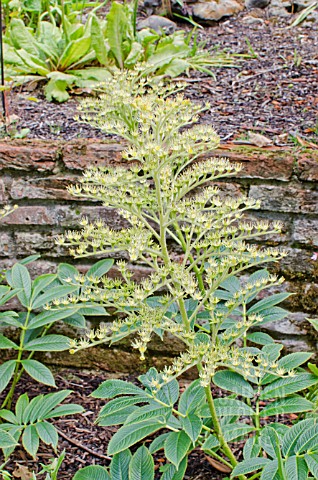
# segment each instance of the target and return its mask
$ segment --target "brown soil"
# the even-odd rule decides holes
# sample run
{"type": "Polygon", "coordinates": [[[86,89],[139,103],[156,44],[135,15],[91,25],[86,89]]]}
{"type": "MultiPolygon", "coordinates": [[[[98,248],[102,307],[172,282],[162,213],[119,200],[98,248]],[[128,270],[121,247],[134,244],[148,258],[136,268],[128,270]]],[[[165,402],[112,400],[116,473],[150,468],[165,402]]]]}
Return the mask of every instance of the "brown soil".
{"type": "MultiPolygon", "coordinates": [[[[55,375],[56,383],[59,389],[70,389],[74,392],[66,399],[65,403],[77,403],[83,406],[85,410],[84,414],[64,417],[54,420],[54,425],[59,429],[59,437],[58,454],[66,449],[66,456],[58,476],[58,480],[71,480],[78,469],[91,465],[100,465],[105,466],[109,465],[106,452],[108,442],[116,430],[116,427],[100,427],[94,423],[101,408],[106,402],[89,396],[104,380],[114,377],[102,371],[84,371],[65,369],[55,375]]],[[[37,459],[33,460],[23,449],[18,447],[12,455],[6,469],[16,477],[24,469],[38,473],[41,469],[40,464],[47,464],[55,455],[51,448],[40,442],[37,459]]],[[[189,458],[189,466],[184,480],[223,480],[227,475],[219,472],[209,464],[202,452],[194,451],[189,458]]],[[[30,399],[39,394],[45,394],[55,390],[32,381],[30,377],[26,377],[18,384],[17,395],[27,392],[30,399]]],[[[155,479],[160,479],[159,468],[165,460],[159,454],[156,458],[156,470],[158,474],[155,479]]],[[[126,380],[135,381],[137,376],[121,377],[126,380]]],[[[5,397],[2,393],[0,401],[5,397]]],[[[0,465],[4,459],[0,457],[0,465]]],[[[220,392],[216,391],[216,395],[220,395],[220,392]]]]}
{"type": "MultiPolygon", "coordinates": [[[[236,62],[238,68],[220,68],[215,70],[216,80],[199,73],[192,73],[190,77],[183,78],[189,84],[185,94],[196,101],[209,101],[212,107],[202,118],[202,122],[212,124],[222,139],[239,140],[250,130],[263,134],[273,139],[278,144],[291,143],[291,136],[277,137],[285,133],[316,142],[318,137],[317,113],[318,109],[318,24],[313,24],[310,28],[301,26],[291,29],[287,28],[290,20],[267,19],[264,11],[248,13],[245,11],[235,18],[234,17],[214,27],[207,27],[199,32],[199,39],[207,41],[207,47],[225,49],[233,53],[248,53],[250,44],[258,57],[236,62]]],[[[17,117],[17,129],[30,128],[29,138],[58,139],[67,139],[93,137],[102,137],[101,133],[74,120],[79,95],[74,94],[69,102],[62,104],[50,103],[45,100],[41,88],[31,91],[25,87],[8,92],[9,113],[17,117]]],[[[189,29],[186,24],[183,28],[189,29]]]]}

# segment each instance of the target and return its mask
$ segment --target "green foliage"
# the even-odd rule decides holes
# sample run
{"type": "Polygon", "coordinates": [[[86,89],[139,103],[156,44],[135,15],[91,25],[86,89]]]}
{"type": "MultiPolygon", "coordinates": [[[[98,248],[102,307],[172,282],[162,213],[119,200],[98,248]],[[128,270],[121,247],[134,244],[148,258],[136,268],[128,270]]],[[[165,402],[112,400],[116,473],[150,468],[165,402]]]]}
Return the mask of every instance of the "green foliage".
{"type": "Polygon", "coordinates": [[[37,7],[39,17],[32,28],[25,25],[22,18],[12,18],[4,38],[4,58],[7,79],[19,84],[30,81],[46,80],[45,93],[47,99],[62,102],[69,98],[68,90],[74,87],[85,88],[94,88],[102,82],[107,82],[116,69],[131,69],[141,62],[140,76],[149,75],[175,77],[192,69],[213,75],[210,68],[221,66],[233,66],[233,57],[224,53],[215,52],[211,54],[203,49],[203,45],[197,43],[196,38],[179,31],[168,37],[163,37],[148,29],[144,29],[139,32],[135,31],[135,9],[129,5],[113,2],[105,20],[97,17],[96,12],[103,4],[97,5],[90,13],[85,25],[78,21],[76,12],[67,9],[63,2],[62,7],[48,8],[48,14],[39,14],[43,7],[40,1],[37,7]],[[56,21],[56,14],[61,20],[56,21]]]}
{"type": "MultiPolygon", "coordinates": [[[[50,334],[49,330],[56,322],[61,321],[76,327],[85,327],[85,320],[84,315],[106,315],[105,309],[85,300],[83,296],[80,303],[72,304],[72,295],[81,295],[82,291],[89,286],[91,281],[95,281],[107,272],[112,264],[112,260],[102,260],[92,267],[84,277],[73,266],[66,264],[60,264],[57,274],[44,274],[32,281],[27,267],[21,262],[16,264],[6,272],[7,285],[0,285],[0,306],[4,305],[15,296],[21,304],[21,309],[18,313],[10,310],[0,313],[0,327],[13,327],[17,328],[17,338],[13,341],[3,334],[0,334],[0,349],[12,350],[17,353],[15,358],[4,362],[0,367],[0,392],[4,391],[9,384],[10,386],[1,408],[10,408],[15,388],[24,372],[40,383],[55,387],[54,377],[49,369],[41,362],[32,358],[35,352],[43,351],[50,352],[68,350],[70,346],[70,339],[64,335],[56,334],[50,334]],[[82,282],[82,286],[78,286],[78,281],[82,282]],[[76,284],[71,284],[72,278],[76,284]]],[[[33,261],[33,256],[24,262],[33,261]]]]}
{"type": "MultiPolygon", "coordinates": [[[[5,458],[8,458],[18,444],[20,438],[23,448],[35,459],[39,446],[40,440],[49,445],[56,451],[58,440],[58,433],[55,427],[48,420],[57,417],[80,413],[84,410],[81,406],[74,404],[69,404],[62,406],[58,406],[71,392],[70,389],[35,397],[30,401],[26,393],[20,396],[15,407],[15,413],[6,409],[0,409],[0,417],[3,421],[0,425],[0,447],[3,451],[5,458]]],[[[58,461],[56,467],[58,468],[58,461]]]]}
{"type": "Polygon", "coordinates": [[[259,266],[285,256],[284,252],[271,248],[261,249],[252,244],[253,240],[280,230],[280,224],[264,222],[247,222],[244,218],[245,209],[258,208],[258,203],[244,197],[232,198],[222,197],[213,182],[238,172],[241,167],[223,159],[214,159],[206,154],[218,147],[218,137],[208,125],[193,125],[205,107],[194,105],[180,94],[171,98],[172,88],[140,79],[139,70],[121,76],[117,75],[106,85],[100,99],[85,99],[81,105],[81,119],[105,132],[121,136],[128,143],[122,159],[128,161],[125,167],[92,168],[86,171],[80,185],[69,189],[75,196],[99,200],[107,207],[116,208],[130,226],[121,230],[112,230],[99,219],[91,224],[85,219],[81,221],[82,231],[69,232],[58,240],[59,244],[69,246],[72,254],[78,257],[126,252],[130,263],[117,261],[120,277],[104,279],[90,290],[89,299],[122,314],[109,328],[102,326],[85,338],[72,342],[72,352],[105,342],[113,343],[134,333],[133,347],[138,349],[143,360],[152,335],[158,335],[162,339],[168,334],[176,337],[184,343],[185,351],[160,373],[153,368],[139,378],[141,386],[110,379],[101,384],[92,396],[109,400],[100,412],[98,423],[104,426],[121,425],[108,445],[108,455],[125,455],[127,468],[130,448],[157,432],[157,436],[149,446],[149,455],[163,449],[167,462],[161,469],[163,480],[184,478],[189,453],[196,447],[237,473],[241,480],[246,478],[239,468],[247,468],[247,474],[265,466],[266,478],[274,478],[284,461],[280,454],[280,436],[287,434],[288,427],[273,422],[267,430],[262,427],[261,418],[293,413],[315,415],[313,401],[298,395],[317,385],[318,377],[300,368],[310,359],[311,353],[295,353],[281,357],[282,346],[258,330],[264,323],[282,320],[288,313],[278,305],[289,297],[287,292],[263,297],[265,289],[282,284],[282,280],[259,266]],[[180,395],[177,378],[195,365],[200,376],[180,395]],[[152,273],[138,284],[132,280],[131,264],[138,261],[151,268],[152,273]],[[245,440],[244,455],[249,465],[240,467],[233,453],[232,443],[245,440]],[[210,387],[211,382],[231,395],[214,399],[210,387]],[[251,266],[255,273],[247,273],[251,266]]]}

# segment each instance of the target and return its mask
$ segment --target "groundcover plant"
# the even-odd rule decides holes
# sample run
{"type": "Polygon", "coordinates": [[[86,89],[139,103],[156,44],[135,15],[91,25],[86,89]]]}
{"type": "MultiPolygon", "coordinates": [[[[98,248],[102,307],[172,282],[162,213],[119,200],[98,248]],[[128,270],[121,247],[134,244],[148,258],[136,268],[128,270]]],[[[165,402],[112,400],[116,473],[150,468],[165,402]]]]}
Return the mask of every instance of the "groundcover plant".
{"type": "Polygon", "coordinates": [[[69,232],[58,240],[59,244],[69,246],[72,255],[79,257],[125,253],[127,261],[117,261],[118,278],[93,279],[79,299],[114,309],[119,315],[117,320],[88,332],[86,337],[71,342],[71,352],[108,342],[112,344],[134,333],[131,345],[138,350],[142,361],[153,334],[164,340],[167,334],[184,342],[184,352],[160,372],[153,368],[139,377],[139,385],[119,380],[107,380],[93,393],[94,397],[109,400],[99,413],[98,423],[104,426],[121,425],[108,445],[108,454],[113,457],[110,467],[92,466],[79,470],[73,480],[142,479],[152,480],[155,476],[153,454],[162,449],[167,461],[160,469],[162,480],[183,479],[190,451],[199,448],[231,474],[241,479],[284,480],[318,478],[318,447],[317,402],[298,393],[318,384],[318,376],[302,368],[312,354],[303,352],[280,356],[283,346],[259,330],[266,322],[283,320],[287,313],[279,304],[290,295],[283,292],[263,297],[265,289],[283,284],[283,280],[261,267],[284,256],[284,251],[256,246],[253,241],[280,231],[281,226],[263,221],[252,222],[244,218],[244,212],[259,206],[258,202],[243,196],[234,198],[221,195],[216,180],[240,172],[241,166],[222,158],[212,158],[211,153],[219,144],[218,136],[210,126],[197,124],[201,112],[208,107],[194,104],[179,94],[172,96],[172,87],[136,82],[137,71],[111,79],[104,88],[104,95],[97,99],[85,99],[81,105],[81,119],[105,132],[120,136],[127,142],[121,166],[92,168],[86,171],[80,185],[70,188],[73,195],[100,200],[106,207],[117,208],[128,226],[114,231],[98,219],[91,223],[83,218],[80,230],[69,232]],[[180,396],[178,377],[193,367],[197,369],[198,377],[180,396]],[[136,261],[151,268],[152,273],[139,283],[134,282],[131,268],[136,261]],[[300,413],[300,421],[293,426],[280,423],[277,414],[300,413]],[[234,453],[237,440],[245,443],[242,464],[234,453]],[[211,384],[220,387],[224,393],[223,398],[213,398],[211,384]],[[152,441],[135,449],[149,435],[152,441]]]}

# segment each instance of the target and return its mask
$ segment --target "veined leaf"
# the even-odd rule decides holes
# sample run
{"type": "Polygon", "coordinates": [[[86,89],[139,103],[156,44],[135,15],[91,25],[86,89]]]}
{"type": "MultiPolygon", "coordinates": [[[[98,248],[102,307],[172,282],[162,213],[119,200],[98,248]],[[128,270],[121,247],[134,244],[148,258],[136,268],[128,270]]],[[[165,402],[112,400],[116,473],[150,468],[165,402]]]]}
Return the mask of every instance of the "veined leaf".
{"type": "MultiPolygon", "coordinates": [[[[33,329],[48,325],[55,322],[63,319],[74,314],[78,311],[80,307],[74,307],[68,309],[64,308],[60,310],[52,310],[44,311],[37,315],[33,317],[30,321],[28,326],[33,329]]],[[[66,287],[61,287],[64,288],[66,287]]]]}
{"type": "Polygon", "coordinates": [[[294,397],[283,398],[270,403],[265,406],[260,412],[260,416],[263,417],[281,414],[296,413],[310,411],[314,408],[314,404],[308,400],[300,396],[292,396],[294,397]]]}
{"type": "Polygon", "coordinates": [[[1,429],[0,430],[0,449],[10,448],[11,447],[15,447],[17,444],[16,440],[15,440],[11,434],[1,429]]]}
{"type": "Polygon", "coordinates": [[[292,394],[305,389],[317,383],[318,379],[315,375],[307,373],[296,374],[294,377],[289,377],[281,378],[266,386],[260,396],[260,399],[263,400],[280,397],[284,397],[288,395],[292,394]]]}
{"type": "Polygon", "coordinates": [[[131,383],[122,380],[116,379],[111,380],[106,380],[90,395],[96,398],[111,399],[118,395],[136,395],[145,396],[145,391],[131,383]]]}
{"type": "Polygon", "coordinates": [[[52,288],[35,298],[35,299],[32,304],[32,308],[35,309],[39,308],[51,302],[55,299],[59,299],[63,297],[65,297],[77,290],[77,286],[70,286],[64,285],[66,286],[56,286],[52,288]]]}
{"type": "Polygon", "coordinates": [[[29,272],[27,268],[18,263],[13,266],[12,271],[12,287],[21,290],[17,294],[18,297],[23,306],[27,307],[29,304],[31,296],[31,292],[32,284],[29,272]]]}
{"type": "Polygon", "coordinates": [[[4,335],[0,334],[0,349],[10,349],[12,348],[16,350],[18,347],[15,343],[6,337],[4,335]]]}
{"type": "Polygon", "coordinates": [[[159,450],[164,448],[164,443],[169,433],[164,433],[155,438],[152,442],[149,447],[149,451],[151,454],[155,453],[159,450]]]}
{"type": "Polygon", "coordinates": [[[31,54],[36,56],[39,53],[36,46],[36,40],[25,25],[21,19],[13,18],[10,23],[10,36],[12,43],[16,49],[22,49],[31,54]]]}
{"type": "Polygon", "coordinates": [[[203,451],[210,450],[212,450],[220,445],[219,441],[215,435],[212,434],[208,436],[208,437],[204,443],[201,448],[202,448],[203,451]]]}
{"type": "Polygon", "coordinates": [[[181,418],[181,422],[184,430],[185,432],[190,438],[193,444],[196,442],[201,432],[203,423],[201,419],[197,416],[197,415],[189,413],[186,418],[181,418]]]}
{"type": "Polygon", "coordinates": [[[101,65],[107,65],[109,62],[108,57],[108,53],[105,45],[105,41],[100,27],[99,20],[93,15],[91,26],[91,45],[95,52],[97,59],[101,65]]]}
{"type": "Polygon", "coordinates": [[[281,480],[280,476],[278,476],[278,462],[276,459],[265,465],[265,466],[260,477],[260,480],[281,480]]]}
{"type": "Polygon", "coordinates": [[[83,37],[76,40],[72,40],[66,47],[59,61],[58,67],[62,71],[66,70],[69,66],[70,69],[73,64],[78,61],[87,54],[91,46],[91,39],[88,35],[87,37],[83,37]]]}
{"type": "Polygon", "coordinates": [[[313,419],[308,419],[297,423],[290,428],[288,432],[284,435],[282,443],[282,452],[284,457],[290,456],[295,453],[294,449],[298,439],[302,433],[310,428],[314,423],[313,419]]]}
{"type": "Polygon", "coordinates": [[[48,445],[52,445],[53,448],[56,449],[58,442],[58,436],[56,428],[51,424],[45,421],[41,422],[37,422],[35,426],[38,435],[43,442],[48,445]]]}
{"type": "Polygon", "coordinates": [[[285,465],[286,474],[286,478],[289,480],[307,480],[308,472],[308,467],[304,458],[293,456],[288,458],[287,459],[285,465]]]}
{"type": "Polygon", "coordinates": [[[37,433],[36,429],[34,425],[27,425],[23,433],[22,438],[22,444],[26,451],[34,458],[35,458],[39,447],[39,437],[37,433]]]}
{"type": "Polygon", "coordinates": [[[191,383],[191,385],[184,391],[180,397],[178,407],[180,413],[184,414],[193,413],[202,406],[203,403],[205,403],[206,399],[204,388],[200,385],[200,380],[198,379],[191,383]]]}
{"type": "Polygon", "coordinates": [[[107,21],[106,34],[109,46],[113,55],[120,69],[123,69],[124,65],[124,49],[123,44],[125,40],[128,40],[128,28],[129,22],[126,13],[125,7],[117,2],[112,2],[110,10],[107,16],[107,21]]]}
{"type": "Polygon", "coordinates": [[[318,425],[316,424],[309,428],[304,431],[299,437],[296,443],[294,448],[296,454],[300,454],[312,449],[313,447],[317,452],[318,448],[318,425]]]}
{"type": "Polygon", "coordinates": [[[256,313],[260,313],[264,310],[274,306],[288,298],[291,294],[289,293],[277,293],[279,294],[274,294],[259,301],[254,305],[247,311],[247,315],[255,314],[256,313]]]}
{"type": "Polygon", "coordinates": [[[154,480],[154,461],[149,451],[145,446],[140,446],[133,456],[131,461],[129,465],[129,480],[154,480]]]}
{"type": "Polygon", "coordinates": [[[189,436],[183,431],[177,432],[171,432],[167,437],[164,445],[164,449],[166,458],[178,468],[181,462],[187,454],[192,442],[189,436]]]}
{"type": "Polygon", "coordinates": [[[228,424],[224,425],[223,430],[224,436],[227,442],[231,442],[238,439],[239,438],[244,436],[253,431],[254,431],[254,427],[243,423],[237,422],[239,423],[233,424],[228,424]]]}
{"type": "Polygon", "coordinates": [[[132,456],[131,452],[128,449],[116,454],[115,454],[111,462],[110,467],[110,474],[112,479],[124,480],[128,480],[129,466],[132,456]]]}
{"type": "Polygon", "coordinates": [[[157,392],[156,397],[157,398],[162,402],[170,406],[173,406],[177,401],[179,397],[179,387],[178,380],[174,379],[160,388],[161,389],[157,392]]]}
{"type": "Polygon", "coordinates": [[[16,364],[16,360],[9,360],[1,365],[0,368],[0,392],[2,392],[6,387],[11,379],[15,369],[16,364]]]}
{"type": "Polygon", "coordinates": [[[46,385],[52,386],[56,386],[54,378],[50,370],[44,365],[40,362],[32,359],[28,359],[26,360],[22,360],[21,363],[27,373],[33,378],[37,381],[46,385]]]}
{"type": "Polygon", "coordinates": [[[43,337],[37,338],[28,342],[23,348],[27,351],[46,351],[50,352],[55,351],[63,351],[69,349],[70,341],[68,337],[62,335],[50,334],[43,337]]]}
{"type": "Polygon", "coordinates": [[[268,426],[262,430],[262,432],[260,438],[260,444],[267,454],[271,456],[274,460],[274,458],[279,458],[280,454],[280,442],[279,437],[276,431],[272,428],[268,426]]]}
{"type": "Polygon", "coordinates": [[[213,382],[218,386],[223,389],[233,392],[244,397],[250,398],[254,398],[254,391],[251,385],[238,373],[227,370],[223,370],[216,373],[213,378],[213,382]]]}
{"type": "Polygon", "coordinates": [[[113,455],[122,451],[139,442],[139,441],[164,427],[164,424],[158,422],[157,419],[152,419],[150,420],[146,420],[137,424],[133,424],[125,425],[119,429],[111,439],[108,446],[108,454],[113,455]]]}
{"type": "Polygon", "coordinates": [[[318,453],[312,453],[310,454],[305,454],[304,458],[310,471],[314,478],[318,478],[318,453]]]}
{"type": "Polygon", "coordinates": [[[159,404],[149,404],[151,405],[146,405],[142,407],[138,407],[130,414],[125,422],[125,425],[132,424],[136,424],[152,418],[160,418],[164,422],[169,418],[172,413],[172,407],[164,407],[159,404]]]}
{"type": "MultiPolygon", "coordinates": [[[[42,419],[46,418],[46,415],[49,415],[56,406],[65,400],[66,397],[69,396],[72,391],[70,390],[61,390],[61,391],[45,395],[42,402],[39,410],[38,411],[38,419],[42,419]]],[[[65,407],[67,406],[66,404],[65,407]]]]}
{"type": "Polygon", "coordinates": [[[256,457],[258,458],[250,458],[241,462],[233,469],[232,474],[233,477],[236,477],[240,475],[245,475],[254,472],[263,468],[267,464],[272,461],[266,458],[260,458],[256,457]]]}
{"type": "Polygon", "coordinates": [[[85,467],[77,471],[75,475],[72,480],[111,480],[111,478],[107,471],[105,467],[100,466],[96,465],[92,466],[85,467]]]}
{"type": "Polygon", "coordinates": [[[217,414],[220,417],[237,415],[242,416],[251,416],[255,413],[252,408],[243,402],[239,400],[227,398],[216,398],[214,402],[217,414]]]}
{"type": "Polygon", "coordinates": [[[45,415],[44,418],[47,419],[64,416],[78,414],[83,412],[84,410],[82,406],[81,405],[73,404],[64,404],[66,405],[61,405],[55,408],[45,415]]]}
{"type": "Polygon", "coordinates": [[[187,467],[187,455],[181,462],[178,469],[172,464],[170,464],[161,477],[161,480],[183,480],[187,467]]]}

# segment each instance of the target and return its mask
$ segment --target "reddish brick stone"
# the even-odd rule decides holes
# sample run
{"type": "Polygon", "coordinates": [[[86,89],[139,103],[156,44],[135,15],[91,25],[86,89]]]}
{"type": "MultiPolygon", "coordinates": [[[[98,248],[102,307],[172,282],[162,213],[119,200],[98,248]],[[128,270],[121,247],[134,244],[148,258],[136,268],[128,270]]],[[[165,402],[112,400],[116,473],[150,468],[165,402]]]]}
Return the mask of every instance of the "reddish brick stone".
{"type": "Polygon", "coordinates": [[[293,172],[293,168],[295,160],[294,155],[290,152],[278,147],[270,147],[264,148],[241,146],[226,144],[212,152],[210,156],[227,158],[233,162],[242,163],[242,169],[240,173],[236,175],[239,178],[249,178],[272,179],[287,181],[291,179],[293,172]]]}
{"type": "Polygon", "coordinates": [[[311,213],[318,213],[318,192],[313,190],[297,188],[290,186],[290,188],[270,185],[252,185],[249,194],[250,197],[261,201],[261,210],[266,210],[274,212],[311,213]]]}
{"type": "Polygon", "coordinates": [[[17,200],[26,199],[43,199],[64,200],[86,200],[74,197],[66,190],[69,185],[78,183],[78,176],[64,175],[66,176],[53,176],[41,178],[32,178],[13,180],[10,193],[12,198],[17,200]]]}
{"type": "Polygon", "coordinates": [[[318,181],[318,152],[313,150],[312,151],[304,153],[299,154],[297,162],[298,164],[299,177],[301,180],[312,181],[318,181]]]}
{"type": "Polygon", "coordinates": [[[124,143],[120,144],[112,141],[104,142],[92,139],[87,140],[77,140],[76,143],[69,143],[63,146],[62,151],[63,161],[66,167],[70,169],[83,170],[92,166],[105,166],[121,162],[122,158],[122,152],[125,147],[124,143]]]}
{"type": "Polygon", "coordinates": [[[7,169],[30,171],[35,169],[40,172],[53,170],[56,164],[60,149],[59,144],[56,143],[32,139],[33,140],[3,140],[0,144],[0,170],[7,169]]]}

